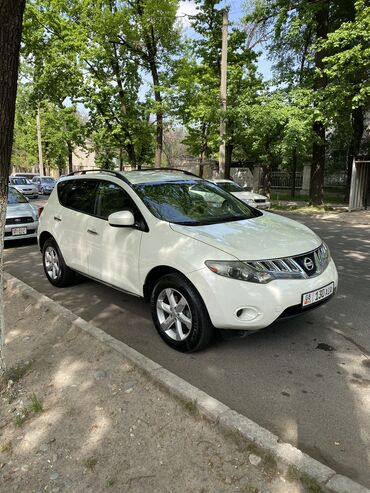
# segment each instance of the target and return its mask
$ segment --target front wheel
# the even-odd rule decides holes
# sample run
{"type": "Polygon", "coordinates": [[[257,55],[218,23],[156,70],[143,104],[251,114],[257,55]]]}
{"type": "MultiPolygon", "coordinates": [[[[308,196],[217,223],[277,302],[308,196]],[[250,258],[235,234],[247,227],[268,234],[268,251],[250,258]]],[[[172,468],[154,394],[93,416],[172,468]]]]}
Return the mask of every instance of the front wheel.
{"type": "Polygon", "coordinates": [[[194,352],[202,349],[209,345],[213,336],[214,330],[206,308],[202,299],[194,287],[186,278],[179,274],[173,273],[164,276],[158,281],[153,290],[151,297],[151,308],[153,320],[156,328],[162,339],[170,346],[178,351],[187,352],[194,352]]]}
{"type": "Polygon", "coordinates": [[[67,266],[56,242],[53,238],[49,238],[45,243],[42,251],[44,271],[50,283],[57,287],[65,287],[70,285],[74,282],[75,273],[67,266]]]}

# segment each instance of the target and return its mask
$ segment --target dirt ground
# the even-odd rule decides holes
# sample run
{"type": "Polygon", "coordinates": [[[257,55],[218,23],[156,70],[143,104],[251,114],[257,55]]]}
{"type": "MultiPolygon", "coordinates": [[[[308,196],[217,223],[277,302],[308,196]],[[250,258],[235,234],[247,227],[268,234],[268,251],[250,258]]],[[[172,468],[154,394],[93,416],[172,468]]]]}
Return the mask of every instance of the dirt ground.
{"type": "Polygon", "coordinates": [[[69,321],[34,303],[32,299],[9,288],[5,290],[5,312],[7,324],[6,353],[8,371],[0,387],[0,492],[74,492],[195,492],[298,493],[306,491],[304,487],[286,480],[276,469],[275,465],[235,436],[223,433],[216,425],[200,418],[194,411],[172,397],[130,364],[119,354],[74,326],[69,321]]]}

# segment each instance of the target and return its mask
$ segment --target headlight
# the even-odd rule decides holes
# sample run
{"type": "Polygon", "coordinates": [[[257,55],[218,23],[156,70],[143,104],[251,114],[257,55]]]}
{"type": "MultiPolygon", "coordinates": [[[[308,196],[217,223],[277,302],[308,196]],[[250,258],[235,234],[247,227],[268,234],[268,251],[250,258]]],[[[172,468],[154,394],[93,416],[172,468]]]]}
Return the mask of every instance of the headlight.
{"type": "Polygon", "coordinates": [[[245,263],[237,261],[206,261],[205,263],[208,268],[213,272],[221,276],[244,281],[265,284],[271,281],[275,278],[271,273],[262,271],[260,272],[246,265],[245,263]]]}

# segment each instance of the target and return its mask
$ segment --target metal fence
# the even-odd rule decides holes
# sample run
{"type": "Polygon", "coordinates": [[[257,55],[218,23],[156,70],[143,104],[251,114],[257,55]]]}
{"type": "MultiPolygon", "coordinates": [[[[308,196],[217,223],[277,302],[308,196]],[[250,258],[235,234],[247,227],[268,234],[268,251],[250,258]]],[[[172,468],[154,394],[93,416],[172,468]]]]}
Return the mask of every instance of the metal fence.
{"type": "Polygon", "coordinates": [[[324,182],[324,186],[329,188],[332,187],[344,187],[346,186],[347,174],[346,172],[340,172],[342,173],[338,173],[331,175],[325,175],[324,182]]]}
{"type": "MultiPolygon", "coordinates": [[[[272,172],[271,177],[271,188],[276,189],[291,189],[293,177],[292,173],[286,172],[272,172]]],[[[345,172],[344,172],[334,174],[330,175],[325,175],[324,182],[325,188],[332,188],[345,187],[346,183],[347,176],[345,172]]],[[[295,189],[302,189],[303,176],[303,172],[297,172],[295,178],[295,189]]]]}
{"type": "MultiPolygon", "coordinates": [[[[293,182],[293,177],[292,173],[284,172],[272,172],[271,177],[271,188],[280,189],[291,189],[293,182]]],[[[303,174],[302,172],[297,172],[295,178],[295,188],[298,189],[302,188],[303,174]]]]}

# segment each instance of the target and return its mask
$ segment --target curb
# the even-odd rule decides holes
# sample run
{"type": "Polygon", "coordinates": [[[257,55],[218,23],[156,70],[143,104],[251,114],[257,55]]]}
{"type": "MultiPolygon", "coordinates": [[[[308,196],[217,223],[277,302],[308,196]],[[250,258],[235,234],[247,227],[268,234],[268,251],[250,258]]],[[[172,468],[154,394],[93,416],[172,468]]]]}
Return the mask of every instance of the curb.
{"type": "Polygon", "coordinates": [[[258,447],[266,454],[273,457],[279,467],[295,471],[303,479],[315,482],[325,491],[333,493],[370,493],[370,490],[348,478],[337,473],[332,469],[309,456],[290,444],[282,442],[277,436],[246,417],[234,411],[227,406],[161,366],[129,346],[107,334],[102,330],[74,314],[69,310],[8,273],[4,272],[4,288],[10,288],[34,299],[36,308],[46,307],[57,315],[64,317],[77,327],[81,329],[121,354],[141,370],[155,382],[161,385],[170,393],[193,407],[204,417],[213,423],[217,423],[224,431],[236,433],[244,439],[258,447]]]}

